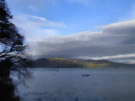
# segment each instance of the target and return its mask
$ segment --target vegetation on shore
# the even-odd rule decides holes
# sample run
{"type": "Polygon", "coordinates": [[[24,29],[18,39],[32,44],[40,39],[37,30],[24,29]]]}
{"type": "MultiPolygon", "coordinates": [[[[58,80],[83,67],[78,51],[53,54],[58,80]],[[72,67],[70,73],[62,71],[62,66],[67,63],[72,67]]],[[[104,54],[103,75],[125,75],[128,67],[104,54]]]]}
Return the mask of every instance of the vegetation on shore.
{"type": "Polygon", "coordinates": [[[91,60],[75,59],[59,58],[41,58],[34,61],[34,67],[38,67],[51,68],[94,68],[107,67],[111,66],[116,67],[128,67],[126,66],[130,67],[128,66],[132,67],[134,66],[135,68],[135,65],[131,64],[127,64],[117,63],[106,60],[91,60]]]}

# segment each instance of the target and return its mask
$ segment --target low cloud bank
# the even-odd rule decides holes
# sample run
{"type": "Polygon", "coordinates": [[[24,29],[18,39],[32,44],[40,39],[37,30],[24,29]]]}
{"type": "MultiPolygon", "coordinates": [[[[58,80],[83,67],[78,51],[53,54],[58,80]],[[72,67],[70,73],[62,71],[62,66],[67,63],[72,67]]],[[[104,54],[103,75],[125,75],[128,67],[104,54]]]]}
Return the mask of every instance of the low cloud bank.
{"type": "Polygon", "coordinates": [[[100,32],[90,32],[88,31],[70,35],[63,36],[59,35],[55,35],[49,38],[45,38],[38,41],[34,43],[32,43],[31,48],[32,54],[36,57],[57,57],[72,58],[76,58],[80,57],[83,58],[90,57],[88,58],[98,57],[95,59],[105,58],[109,59],[114,58],[118,58],[135,57],[135,20],[129,20],[131,21],[127,21],[119,22],[115,23],[104,26],[103,25],[103,30],[100,32]],[[132,53],[132,57],[131,55],[132,53]]]}

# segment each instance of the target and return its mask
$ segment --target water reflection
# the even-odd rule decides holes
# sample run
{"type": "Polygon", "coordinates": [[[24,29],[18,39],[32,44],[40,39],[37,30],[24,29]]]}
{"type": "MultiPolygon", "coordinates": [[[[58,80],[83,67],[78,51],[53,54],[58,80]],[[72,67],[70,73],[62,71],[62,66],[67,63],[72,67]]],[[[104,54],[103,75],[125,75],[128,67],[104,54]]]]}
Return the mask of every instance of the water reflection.
{"type": "Polygon", "coordinates": [[[45,69],[41,68],[39,69],[30,69],[33,73],[34,78],[30,80],[32,81],[27,82],[27,88],[23,86],[19,86],[20,92],[21,98],[22,96],[22,101],[134,101],[135,99],[135,95],[134,97],[135,92],[135,88],[134,83],[135,85],[135,78],[134,80],[135,74],[135,70],[134,68],[126,69],[127,68],[118,69],[114,68],[110,69],[107,68],[103,69],[79,69],[75,68],[69,69],[45,69]],[[84,76],[81,74],[90,74],[90,76],[84,76]]]}

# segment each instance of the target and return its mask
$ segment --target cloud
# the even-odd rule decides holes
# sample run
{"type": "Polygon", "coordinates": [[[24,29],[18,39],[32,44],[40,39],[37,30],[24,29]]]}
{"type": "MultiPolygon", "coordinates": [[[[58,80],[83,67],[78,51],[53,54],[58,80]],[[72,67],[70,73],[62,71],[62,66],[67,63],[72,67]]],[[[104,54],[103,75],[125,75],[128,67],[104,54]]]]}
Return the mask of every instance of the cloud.
{"type": "Polygon", "coordinates": [[[109,56],[97,57],[93,57],[91,58],[97,60],[100,59],[115,59],[119,58],[117,59],[122,58],[130,58],[134,57],[135,59],[135,53],[133,54],[127,54],[119,55],[109,56]]]}
{"type": "Polygon", "coordinates": [[[59,33],[58,31],[53,28],[61,27],[62,27],[62,28],[66,26],[64,23],[60,22],[56,22],[50,21],[45,18],[36,16],[28,15],[18,15],[20,16],[16,16],[14,17],[16,18],[11,21],[18,27],[20,32],[23,33],[24,33],[25,36],[27,41],[30,42],[40,40],[44,37],[48,37],[53,36],[59,33]]]}
{"type": "Polygon", "coordinates": [[[129,20],[131,21],[127,21],[119,22],[107,25],[104,26],[102,31],[100,32],[91,32],[87,31],[71,35],[67,35],[63,36],[59,35],[55,35],[49,38],[44,38],[44,39],[37,42],[32,46],[33,54],[34,55],[37,57],[59,57],[76,58],[80,57],[83,58],[87,57],[91,58],[102,59],[123,58],[135,56],[134,54],[135,52],[135,20],[129,20]]]}
{"type": "Polygon", "coordinates": [[[28,15],[24,15],[28,18],[27,19],[31,20],[35,20],[33,21],[35,22],[42,25],[43,27],[43,25],[51,27],[66,27],[66,25],[62,22],[56,22],[50,21],[43,17],[36,16],[28,15]]]}

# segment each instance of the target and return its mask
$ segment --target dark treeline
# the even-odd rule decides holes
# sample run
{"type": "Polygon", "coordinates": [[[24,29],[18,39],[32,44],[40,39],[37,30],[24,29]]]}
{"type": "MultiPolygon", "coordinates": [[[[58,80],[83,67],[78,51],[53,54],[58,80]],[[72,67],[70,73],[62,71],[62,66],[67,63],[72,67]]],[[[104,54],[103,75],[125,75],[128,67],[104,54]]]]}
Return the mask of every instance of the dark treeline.
{"type": "Polygon", "coordinates": [[[29,74],[26,69],[19,69],[19,67],[26,67],[30,65],[30,63],[26,56],[24,52],[25,47],[23,43],[24,39],[24,37],[18,32],[16,26],[9,20],[13,18],[12,17],[5,1],[6,0],[0,0],[0,51],[1,49],[0,54],[0,101],[18,101],[20,100],[19,96],[15,96],[15,90],[16,88],[13,82],[12,78],[10,78],[11,72],[14,71],[18,74],[21,80],[22,80],[23,77],[29,76],[29,74]]]}

